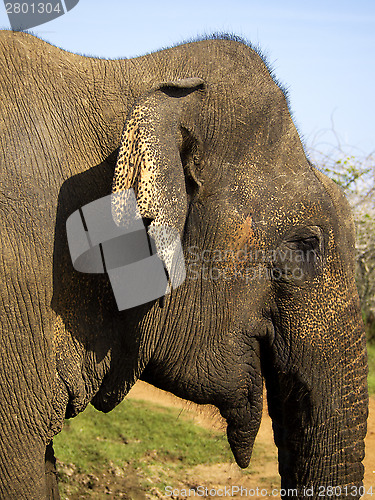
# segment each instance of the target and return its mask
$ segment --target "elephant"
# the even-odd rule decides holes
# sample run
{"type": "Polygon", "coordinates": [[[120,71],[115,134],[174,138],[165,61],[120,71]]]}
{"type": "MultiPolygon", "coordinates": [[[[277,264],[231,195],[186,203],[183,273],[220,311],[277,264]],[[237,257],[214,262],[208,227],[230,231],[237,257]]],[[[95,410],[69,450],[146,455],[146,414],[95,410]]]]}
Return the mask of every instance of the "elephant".
{"type": "Polygon", "coordinates": [[[59,498],[52,441],[66,418],[73,418],[89,404],[106,413],[122,401],[138,378],[195,403],[216,405],[227,424],[227,438],[236,462],[242,469],[248,466],[262,415],[264,383],[277,449],[283,497],[304,498],[307,487],[312,497],[360,498],[362,492],[364,445],[368,407],[366,342],[354,274],[354,228],[350,208],[339,187],[310,163],[292,119],[286,94],[260,54],[241,38],[219,35],[200,39],[132,59],[106,60],[69,53],[24,32],[0,32],[1,123],[1,273],[0,426],[0,498],[35,499],[59,498]],[[67,219],[90,203],[111,195],[113,220],[120,228],[126,217],[126,200],[123,194],[133,189],[143,226],[157,250],[157,258],[167,269],[174,241],[180,239],[186,275],[182,283],[160,297],[124,310],[119,310],[107,273],[79,272],[74,268],[67,238],[67,219]],[[168,228],[166,245],[162,228],[168,228]]]}

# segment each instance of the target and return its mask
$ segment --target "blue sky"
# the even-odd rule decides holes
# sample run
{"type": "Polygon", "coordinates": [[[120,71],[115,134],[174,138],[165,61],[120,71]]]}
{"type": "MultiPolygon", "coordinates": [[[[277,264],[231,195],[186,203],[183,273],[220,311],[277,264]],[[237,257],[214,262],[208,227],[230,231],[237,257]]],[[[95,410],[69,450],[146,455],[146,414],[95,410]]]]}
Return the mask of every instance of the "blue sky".
{"type": "MultiPolygon", "coordinates": [[[[272,65],[278,78],[288,89],[295,122],[306,144],[324,150],[337,144],[333,128],[345,150],[364,156],[375,151],[375,2],[371,0],[319,0],[312,2],[280,0],[249,0],[215,1],[191,0],[187,2],[136,0],[80,0],[77,6],[62,17],[33,29],[34,34],[60,47],[73,52],[109,58],[116,57],[131,57],[172,45],[199,35],[215,32],[232,32],[260,46],[272,65]]],[[[0,27],[9,27],[4,5],[0,4],[0,27]]]]}

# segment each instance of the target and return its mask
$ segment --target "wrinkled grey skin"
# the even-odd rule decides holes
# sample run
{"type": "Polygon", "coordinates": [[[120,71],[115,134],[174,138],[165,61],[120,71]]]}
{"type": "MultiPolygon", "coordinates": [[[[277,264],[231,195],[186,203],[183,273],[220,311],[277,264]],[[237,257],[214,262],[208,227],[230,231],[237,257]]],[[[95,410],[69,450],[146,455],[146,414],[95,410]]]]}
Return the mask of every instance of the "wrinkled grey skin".
{"type": "MultiPolygon", "coordinates": [[[[304,486],[342,486],[343,498],[362,482],[367,403],[365,338],[353,273],[354,231],[348,205],[336,186],[309,164],[288,111],[286,100],[259,56],[251,48],[234,40],[210,40],[195,42],[131,60],[105,61],[69,54],[24,33],[0,33],[1,228],[0,469],[0,498],[58,498],[50,440],[61,428],[65,415],[74,416],[90,403],[106,412],[120,402],[138,377],[191,401],[215,404],[228,421],[228,439],[238,465],[247,467],[261,417],[264,378],[278,452],[283,488],[298,488],[301,499],[304,486]],[[65,226],[67,217],[83,205],[109,194],[112,190],[135,187],[142,215],[149,222],[167,222],[181,234],[188,274],[184,283],[165,298],[164,308],[158,301],[118,313],[107,276],[76,273],[72,267],[67,245],[65,226]],[[140,135],[141,143],[120,144],[122,130],[129,122],[140,135]],[[119,145],[123,154],[115,167],[119,145]]],[[[113,210],[121,221],[121,202],[113,210]]]]}

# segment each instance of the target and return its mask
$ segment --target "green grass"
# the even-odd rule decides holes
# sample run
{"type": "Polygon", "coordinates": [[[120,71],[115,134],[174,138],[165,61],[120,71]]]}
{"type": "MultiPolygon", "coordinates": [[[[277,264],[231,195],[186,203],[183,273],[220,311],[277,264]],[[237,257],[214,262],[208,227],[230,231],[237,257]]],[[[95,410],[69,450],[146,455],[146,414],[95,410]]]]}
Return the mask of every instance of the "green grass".
{"type": "Polygon", "coordinates": [[[66,421],[63,431],[54,438],[55,454],[60,465],[60,487],[63,499],[68,487],[70,492],[78,491],[79,485],[74,483],[76,476],[99,474],[104,470],[119,468],[124,470],[129,467],[138,472],[140,477],[148,477],[153,474],[153,468],[162,466],[163,471],[159,474],[159,482],[155,485],[162,489],[168,482],[168,473],[175,473],[200,464],[213,464],[234,461],[224,434],[199,427],[174,408],[166,408],[141,401],[126,400],[108,415],[98,412],[91,406],[75,418],[66,421]],[[69,468],[74,472],[66,473],[69,468]]]}
{"type": "MultiPolygon", "coordinates": [[[[177,480],[184,471],[200,464],[211,465],[219,463],[234,463],[225,435],[221,432],[201,428],[179,410],[172,408],[167,408],[146,402],[133,400],[125,400],[108,415],[97,411],[91,406],[75,418],[66,421],[62,432],[54,438],[54,448],[58,463],[61,498],[75,499],[80,498],[103,498],[107,496],[101,491],[94,497],[95,491],[90,485],[93,475],[98,475],[100,483],[114,483],[117,474],[136,477],[140,488],[145,491],[150,491],[150,480],[161,492],[173,479],[177,480]],[[103,478],[103,471],[111,471],[103,478]]],[[[369,374],[368,383],[370,394],[375,395],[375,344],[368,343],[369,374]]],[[[254,458],[264,457],[264,450],[257,446],[253,454],[254,458]]],[[[128,491],[129,485],[121,486],[122,491],[128,491]]]]}
{"type": "Polygon", "coordinates": [[[369,367],[368,384],[369,392],[372,396],[373,395],[375,394],[375,344],[369,344],[369,342],[367,346],[368,354],[368,361],[369,367]]]}
{"type": "Polygon", "coordinates": [[[197,426],[191,421],[179,416],[181,411],[173,409],[161,407],[141,401],[128,400],[124,402],[111,412],[110,416],[97,411],[91,406],[74,419],[66,421],[63,432],[54,439],[54,445],[56,454],[61,461],[79,463],[82,472],[91,472],[97,465],[110,461],[119,466],[125,462],[140,466],[145,455],[156,454],[159,460],[181,462],[188,466],[192,466],[203,463],[210,464],[231,460],[231,453],[226,438],[223,434],[208,430],[197,426]]]}

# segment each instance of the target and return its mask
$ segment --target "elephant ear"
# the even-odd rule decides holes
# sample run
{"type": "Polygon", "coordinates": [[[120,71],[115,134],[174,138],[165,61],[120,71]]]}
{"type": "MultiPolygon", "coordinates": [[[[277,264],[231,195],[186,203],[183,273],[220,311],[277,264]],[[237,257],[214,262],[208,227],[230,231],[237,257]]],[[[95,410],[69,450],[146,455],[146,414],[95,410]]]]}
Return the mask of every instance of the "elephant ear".
{"type": "Polygon", "coordinates": [[[126,226],[128,222],[127,204],[130,189],[134,189],[140,216],[151,221],[148,231],[150,236],[154,238],[158,255],[164,262],[170,274],[173,258],[185,222],[187,210],[187,198],[184,169],[182,164],[181,155],[186,139],[186,135],[199,118],[205,85],[201,78],[187,78],[180,80],[160,83],[134,105],[124,126],[114,176],[112,190],[112,216],[117,226],[126,226]]]}

